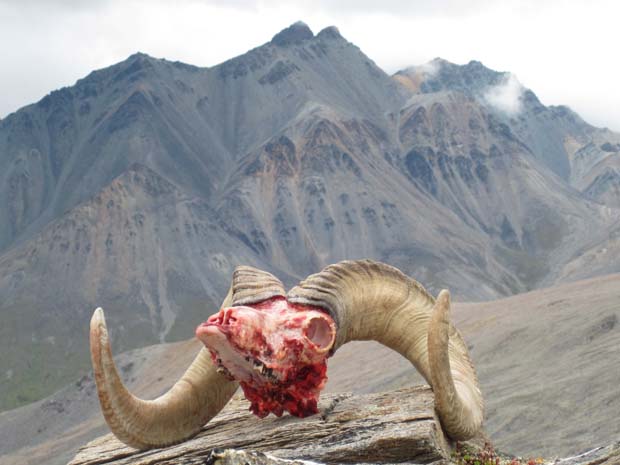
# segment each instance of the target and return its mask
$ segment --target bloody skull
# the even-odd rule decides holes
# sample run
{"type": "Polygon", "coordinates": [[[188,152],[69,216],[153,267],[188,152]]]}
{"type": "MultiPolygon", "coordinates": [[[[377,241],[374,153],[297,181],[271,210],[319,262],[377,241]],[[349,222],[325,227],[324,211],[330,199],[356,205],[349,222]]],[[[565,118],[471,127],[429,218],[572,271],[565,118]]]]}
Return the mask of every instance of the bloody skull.
{"type": "Polygon", "coordinates": [[[290,303],[283,297],[275,297],[253,305],[224,308],[197,328],[196,335],[207,347],[220,372],[240,383],[246,397],[251,403],[250,411],[262,418],[272,413],[280,417],[284,410],[295,416],[303,417],[317,413],[317,403],[320,392],[326,381],[326,361],[336,337],[336,326],[333,319],[318,308],[290,303]]]}

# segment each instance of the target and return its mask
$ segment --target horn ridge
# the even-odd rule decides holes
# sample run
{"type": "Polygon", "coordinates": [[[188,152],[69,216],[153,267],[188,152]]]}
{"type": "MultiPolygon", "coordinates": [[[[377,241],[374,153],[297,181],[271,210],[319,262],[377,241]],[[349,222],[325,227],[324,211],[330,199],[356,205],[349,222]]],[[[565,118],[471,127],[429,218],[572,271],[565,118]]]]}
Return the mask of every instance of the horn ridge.
{"type": "Polygon", "coordinates": [[[286,297],[286,292],[281,281],[270,273],[248,266],[238,266],[233,273],[232,294],[232,306],[253,304],[275,297],[286,297]]]}

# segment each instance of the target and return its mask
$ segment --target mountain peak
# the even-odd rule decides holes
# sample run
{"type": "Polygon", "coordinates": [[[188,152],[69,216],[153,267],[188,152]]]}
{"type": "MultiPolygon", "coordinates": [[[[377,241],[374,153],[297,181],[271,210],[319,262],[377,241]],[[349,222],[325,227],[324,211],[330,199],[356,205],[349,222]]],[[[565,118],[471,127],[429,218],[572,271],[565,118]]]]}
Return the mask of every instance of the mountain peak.
{"type": "Polygon", "coordinates": [[[301,21],[297,21],[297,22],[286,28],[281,31],[272,38],[271,43],[275,45],[285,47],[294,44],[300,43],[306,40],[312,39],[315,36],[307,24],[301,21]]]}
{"type": "Polygon", "coordinates": [[[320,31],[317,35],[317,37],[327,38],[334,39],[338,39],[342,38],[342,36],[339,31],[339,29],[335,26],[328,26],[320,31]]]}
{"type": "Polygon", "coordinates": [[[490,70],[490,68],[486,67],[481,61],[475,60],[470,60],[467,64],[468,67],[479,68],[490,70]]]}
{"type": "Polygon", "coordinates": [[[138,51],[130,55],[126,60],[127,61],[135,60],[140,59],[154,59],[154,58],[147,54],[143,52],[138,51]]]}
{"type": "Polygon", "coordinates": [[[456,64],[441,58],[436,58],[422,65],[414,66],[398,72],[395,77],[402,82],[413,80],[414,88],[424,93],[431,93],[446,90],[454,90],[462,92],[468,95],[480,94],[486,92],[488,88],[504,83],[511,74],[493,70],[487,67],[481,61],[473,60],[463,65],[456,64]]]}

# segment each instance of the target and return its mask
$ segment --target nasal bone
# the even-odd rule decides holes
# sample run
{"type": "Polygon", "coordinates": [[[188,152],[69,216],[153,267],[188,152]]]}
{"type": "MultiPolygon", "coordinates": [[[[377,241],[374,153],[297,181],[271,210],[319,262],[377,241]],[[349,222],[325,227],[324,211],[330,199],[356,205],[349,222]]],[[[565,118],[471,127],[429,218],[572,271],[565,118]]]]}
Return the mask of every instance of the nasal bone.
{"type": "Polygon", "coordinates": [[[223,308],[217,313],[213,315],[208,318],[207,322],[211,324],[227,325],[233,323],[237,320],[236,313],[234,308],[230,307],[231,308],[223,308]]]}

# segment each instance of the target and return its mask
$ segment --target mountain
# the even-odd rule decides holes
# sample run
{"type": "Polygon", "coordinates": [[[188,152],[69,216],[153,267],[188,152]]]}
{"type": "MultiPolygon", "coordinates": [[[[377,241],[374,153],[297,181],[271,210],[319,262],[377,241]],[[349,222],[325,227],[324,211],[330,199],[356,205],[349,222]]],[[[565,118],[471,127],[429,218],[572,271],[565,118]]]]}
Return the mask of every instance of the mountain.
{"type": "Polygon", "coordinates": [[[448,286],[458,297],[479,300],[504,296],[563,281],[619,271],[612,250],[618,250],[618,134],[590,126],[565,107],[546,107],[507,73],[494,72],[476,61],[462,66],[439,60],[389,76],[332,26],[314,34],[304,23],[297,23],[275,35],[271,41],[217,66],[202,68],[137,54],[118,64],[97,71],[0,121],[0,313],[0,410],[31,402],[56,390],[88,367],[87,324],[94,307],[105,307],[117,351],[186,338],[196,325],[217,309],[236,265],[249,264],[274,272],[288,285],[334,261],[367,257],[389,262],[409,273],[434,292],[448,286]]]}
{"type": "Polygon", "coordinates": [[[534,157],[574,188],[591,200],[617,207],[620,145],[620,135],[609,130],[597,128],[588,124],[567,106],[544,106],[533,92],[525,87],[510,73],[491,70],[478,61],[472,61],[465,65],[457,65],[438,58],[426,64],[400,71],[393,76],[401,84],[415,93],[434,94],[441,92],[457,92],[475,100],[491,110],[528,148],[534,157]]]}
{"type": "MultiPolygon", "coordinates": [[[[620,273],[567,284],[484,303],[454,303],[452,317],[467,341],[477,369],[486,404],[485,427],[498,450],[527,457],[543,457],[548,460],[554,457],[574,455],[618,440],[615,418],[620,414],[620,371],[609,369],[610,362],[620,357],[619,326],[620,273]]],[[[74,456],[78,447],[109,431],[100,412],[93,379],[90,374],[78,379],[50,397],[29,405],[0,414],[0,465],[47,463],[63,465],[74,456]]],[[[328,380],[325,392],[343,392],[366,393],[386,391],[424,382],[406,359],[385,347],[373,342],[353,342],[342,347],[328,362],[328,380]]],[[[161,394],[181,376],[200,348],[199,340],[193,340],[153,346],[118,355],[116,361],[123,378],[133,391],[146,398],[153,398],[161,394]]]]}

